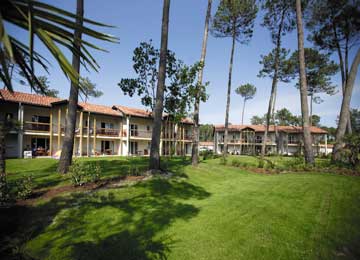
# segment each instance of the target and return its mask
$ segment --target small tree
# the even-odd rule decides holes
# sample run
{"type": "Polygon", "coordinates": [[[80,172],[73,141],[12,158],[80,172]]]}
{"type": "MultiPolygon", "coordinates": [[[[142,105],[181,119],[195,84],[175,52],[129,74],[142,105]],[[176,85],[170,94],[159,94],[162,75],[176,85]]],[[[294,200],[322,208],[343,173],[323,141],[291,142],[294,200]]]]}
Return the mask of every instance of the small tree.
{"type": "MultiPolygon", "coordinates": [[[[202,67],[201,63],[195,63],[194,65],[190,66],[185,65],[182,61],[177,59],[174,52],[167,50],[167,64],[165,88],[164,89],[164,111],[178,118],[184,116],[193,103],[194,102],[195,92],[199,89],[199,96],[204,102],[206,99],[205,90],[205,86],[199,85],[195,82],[195,78],[202,67]]],[[[148,42],[141,42],[139,47],[135,48],[133,58],[134,63],[133,67],[136,74],[137,74],[137,78],[125,78],[120,81],[118,85],[125,95],[129,95],[131,97],[135,94],[141,97],[141,101],[144,106],[149,107],[153,112],[156,102],[156,94],[155,90],[158,79],[158,72],[157,68],[159,62],[160,54],[158,50],[152,46],[152,41],[148,42]]]]}
{"type": "Polygon", "coordinates": [[[97,89],[96,88],[96,84],[92,82],[91,81],[88,77],[82,79],[83,87],[82,85],[81,91],[84,96],[84,102],[86,103],[90,96],[91,97],[97,98],[102,96],[103,94],[103,92],[97,89]]]}
{"type": "Polygon", "coordinates": [[[235,42],[237,41],[242,44],[245,44],[249,42],[253,33],[254,22],[258,10],[255,0],[222,0],[219,5],[213,20],[211,31],[214,36],[219,38],[230,37],[232,38],[232,43],[230,59],[227,92],[227,97],[225,117],[224,149],[224,157],[227,153],[229,116],[230,102],[232,78],[232,71],[235,46],[235,42]]]}
{"type": "Polygon", "coordinates": [[[243,126],[244,113],[246,101],[251,99],[255,96],[256,92],[256,87],[253,85],[248,83],[243,85],[242,85],[235,89],[236,94],[237,94],[243,97],[244,101],[243,103],[242,116],[241,123],[243,126]]]}
{"type": "MultiPolygon", "coordinates": [[[[336,86],[331,83],[331,77],[336,74],[339,68],[335,62],[330,60],[330,54],[323,54],[316,50],[311,48],[304,48],[305,56],[305,68],[307,80],[307,91],[310,98],[310,126],[312,123],[313,103],[319,104],[323,100],[315,94],[325,93],[323,94],[334,95],[336,92],[336,86]]],[[[296,51],[290,56],[289,63],[293,64],[290,66],[293,70],[288,73],[295,75],[299,74],[299,68],[298,51],[296,51]]],[[[299,83],[297,83],[295,87],[299,88],[299,83]]]]}
{"type": "Polygon", "coordinates": [[[261,125],[265,124],[266,120],[266,116],[262,116],[262,117],[256,115],[252,117],[250,121],[252,125],[261,125]]]}

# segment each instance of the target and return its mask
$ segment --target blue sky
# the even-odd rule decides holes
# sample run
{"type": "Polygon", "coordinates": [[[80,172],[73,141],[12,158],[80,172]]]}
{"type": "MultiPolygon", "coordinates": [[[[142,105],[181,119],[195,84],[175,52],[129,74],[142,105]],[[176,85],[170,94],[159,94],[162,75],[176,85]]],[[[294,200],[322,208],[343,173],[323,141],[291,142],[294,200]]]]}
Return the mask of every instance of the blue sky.
{"type": "MultiPolygon", "coordinates": [[[[90,99],[90,102],[107,105],[118,104],[136,107],[142,107],[139,97],[131,98],[123,95],[117,84],[121,79],[135,76],[132,67],[132,56],[134,48],[138,46],[141,41],[153,40],[155,46],[159,47],[162,9],[162,0],[108,0],[104,1],[92,0],[85,0],[85,17],[116,26],[111,29],[100,29],[120,38],[120,44],[98,43],[110,52],[106,53],[94,51],[94,55],[101,67],[98,73],[94,72],[89,73],[82,69],[81,74],[90,78],[104,92],[103,96],[97,99],[90,99]]],[[[257,93],[254,99],[247,102],[244,123],[250,123],[250,118],[254,115],[262,115],[266,113],[272,80],[256,77],[261,67],[259,63],[260,55],[268,53],[273,47],[268,30],[261,27],[262,13],[259,12],[255,23],[254,34],[252,39],[248,45],[241,45],[237,44],[235,52],[230,113],[230,123],[239,124],[241,120],[242,99],[234,93],[234,89],[241,84],[252,83],[257,87],[257,93]]],[[[199,61],[207,0],[172,0],[170,8],[169,42],[168,47],[176,53],[177,57],[183,60],[187,65],[199,61]]],[[[208,88],[209,100],[201,106],[200,122],[205,123],[223,124],[226,100],[226,93],[231,42],[231,38],[215,38],[209,34],[204,80],[211,82],[208,88]]],[[[334,96],[322,96],[324,103],[314,106],[314,113],[320,115],[322,124],[331,126],[335,126],[335,120],[341,105],[341,92],[334,96]]],[[[278,90],[277,109],[285,107],[295,114],[300,114],[300,100],[299,91],[294,87],[295,81],[289,84],[279,84],[278,90]]],[[[68,97],[70,83],[64,76],[54,60],[49,58],[52,65],[48,76],[52,88],[59,89],[61,97],[68,97]]],[[[296,30],[283,39],[283,47],[293,50],[297,48],[296,30]]],[[[53,0],[48,2],[71,11],[75,10],[76,0],[70,1],[53,0]]],[[[352,107],[360,108],[359,74],[356,79],[352,102],[352,107]]],[[[16,29],[12,26],[8,26],[9,34],[16,35],[27,42],[27,33],[16,29]]],[[[35,48],[47,57],[50,57],[40,42],[36,41],[35,48]]],[[[31,91],[27,87],[14,85],[17,91],[31,91]]],[[[219,0],[214,0],[212,14],[216,11],[219,0]]],[[[340,86],[340,74],[333,78],[334,82],[340,86]]],[[[37,75],[45,74],[38,68],[37,75]]],[[[354,55],[353,50],[350,55],[350,62],[354,55]]],[[[304,46],[312,46],[307,41],[304,46]]],[[[70,61],[71,54],[67,53],[70,61]]]]}

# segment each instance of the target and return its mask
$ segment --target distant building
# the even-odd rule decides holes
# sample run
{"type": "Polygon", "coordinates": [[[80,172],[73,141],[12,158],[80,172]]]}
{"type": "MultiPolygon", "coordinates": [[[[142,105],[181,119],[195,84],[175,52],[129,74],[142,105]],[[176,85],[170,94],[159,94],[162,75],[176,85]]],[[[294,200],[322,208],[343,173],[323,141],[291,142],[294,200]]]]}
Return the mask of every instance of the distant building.
{"type": "MultiPolygon", "coordinates": [[[[153,121],[152,113],[145,110],[118,105],[110,106],[98,105],[87,103],[79,103],[77,115],[77,121],[74,148],[74,156],[117,155],[125,156],[134,155],[149,155],[153,121]]],[[[13,118],[19,121],[21,127],[20,131],[13,131],[6,137],[6,157],[15,157],[22,158],[25,151],[32,151],[32,156],[59,156],[61,150],[66,125],[65,118],[67,111],[68,100],[32,94],[17,92],[11,93],[6,90],[0,90],[0,121],[7,117],[13,118]]],[[[174,122],[169,115],[164,114],[163,119],[160,148],[160,154],[165,155],[175,154],[180,155],[191,155],[193,121],[185,117],[178,123],[174,122]]]]}
{"type": "Polygon", "coordinates": [[[214,149],[214,142],[210,141],[200,141],[199,144],[199,151],[206,150],[213,151],[214,149]]]}
{"type": "MultiPolygon", "coordinates": [[[[228,152],[232,154],[247,154],[251,155],[260,154],[264,137],[265,127],[264,125],[229,125],[228,132],[228,152]]],[[[266,143],[266,153],[269,154],[275,153],[278,148],[280,154],[294,155],[303,151],[303,140],[302,127],[294,126],[272,126],[269,127],[269,131],[266,143]],[[278,140],[276,140],[275,129],[278,133],[278,140]]],[[[312,146],[315,154],[321,154],[319,153],[327,154],[331,152],[327,143],[327,131],[313,126],[310,128],[313,142],[312,146]]],[[[224,147],[224,125],[215,125],[214,144],[215,153],[222,154],[224,147]]]]}

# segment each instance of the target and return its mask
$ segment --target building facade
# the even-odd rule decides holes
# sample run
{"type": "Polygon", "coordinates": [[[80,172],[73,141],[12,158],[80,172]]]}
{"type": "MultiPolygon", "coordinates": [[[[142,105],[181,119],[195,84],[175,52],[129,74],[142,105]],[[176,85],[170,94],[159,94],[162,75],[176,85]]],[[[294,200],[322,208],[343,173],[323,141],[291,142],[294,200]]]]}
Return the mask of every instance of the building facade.
{"type": "MultiPolygon", "coordinates": [[[[74,145],[74,156],[118,155],[122,156],[149,155],[152,132],[153,119],[150,111],[117,105],[111,106],[98,105],[87,103],[78,103],[77,122],[74,145]]],[[[19,129],[10,132],[6,137],[6,157],[22,158],[25,151],[30,151],[34,157],[46,156],[52,156],[56,157],[60,155],[66,124],[66,119],[68,101],[64,99],[45,97],[40,95],[17,92],[11,93],[6,90],[0,90],[0,121],[6,118],[13,118],[19,122],[19,129]]],[[[161,155],[184,155],[191,154],[192,136],[192,120],[185,118],[176,124],[169,115],[163,115],[160,149],[161,155]]]]}
{"type": "MultiPolygon", "coordinates": [[[[229,125],[228,132],[228,153],[235,154],[242,154],[255,155],[261,153],[261,149],[264,139],[265,125],[229,125]]],[[[266,143],[266,154],[273,154],[277,152],[280,154],[295,155],[303,152],[303,140],[302,127],[296,126],[270,126],[266,143]]],[[[332,151],[328,149],[327,138],[327,131],[317,127],[312,126],[311,130],[314,154],[318,155],[321,154],[327,154],[332,151]]],[[[224,125],[216,125],[214,131],[214,145],[215,153],[222,154],[224,147],[224,125]]]]}

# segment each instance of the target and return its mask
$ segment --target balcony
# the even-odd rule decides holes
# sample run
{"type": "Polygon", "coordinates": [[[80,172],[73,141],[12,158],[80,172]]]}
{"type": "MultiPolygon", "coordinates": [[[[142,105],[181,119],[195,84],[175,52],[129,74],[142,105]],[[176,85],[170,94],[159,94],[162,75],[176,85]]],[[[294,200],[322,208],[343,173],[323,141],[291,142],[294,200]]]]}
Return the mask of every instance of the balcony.
{"type": "Polygon", "coordinates": [[[130,130],[130,137],[143,138],[151,138],[152,136],[152,131],[150,131],[144,130],[146,131],[138,130],[130,130]]]}
{"type": "Polygon", "coordinates": [[[108,136],[112,136],[114,137],[119,136],[120,131],[118,129],[106,128],[99,128],[97,129],[96,130],[96,134],[99,135],[108,136]]]}
{"type": "Polygon", "coordinates": [[[192,135],[190,134],[185,134],[184,139],[185,140],[192,140],[192,135]]]}
{"type": "Polygon", "coordinates": [[[30,131],[41,132],[49,132],[50,130],[50,123],[32,122],[27,121],[25,122],[24,123],[24,130],[30,131]]]}

